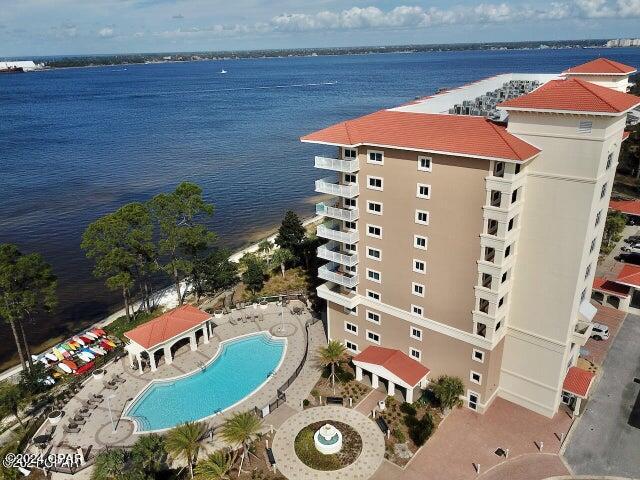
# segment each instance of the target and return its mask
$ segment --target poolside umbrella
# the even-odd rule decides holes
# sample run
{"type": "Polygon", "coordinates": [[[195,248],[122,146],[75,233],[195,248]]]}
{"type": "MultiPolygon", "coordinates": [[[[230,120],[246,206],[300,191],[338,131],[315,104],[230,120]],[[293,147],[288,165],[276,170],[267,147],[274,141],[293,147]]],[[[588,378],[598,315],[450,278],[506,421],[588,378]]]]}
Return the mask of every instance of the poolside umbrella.
{"type": "Polygon", "coordinates": [[[65,373],[72,373],[72,369],[67,365],[64,363],[61,362],[57,364],[57,367],[63,371],[65,373]]]}
{"type": "Polygon", "coordinates": [[[73,340],[71,340],[67,342],[71,347],[74,350],[79,349],[81,345],[77,342],[73,340]]]}

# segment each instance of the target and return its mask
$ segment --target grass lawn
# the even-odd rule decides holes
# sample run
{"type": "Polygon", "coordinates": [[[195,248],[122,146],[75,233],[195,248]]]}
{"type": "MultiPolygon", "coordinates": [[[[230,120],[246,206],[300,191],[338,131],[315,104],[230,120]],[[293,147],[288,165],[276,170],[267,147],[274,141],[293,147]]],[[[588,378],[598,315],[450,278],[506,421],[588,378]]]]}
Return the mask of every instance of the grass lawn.
{"type": "Polygon", "coordinates": [[[125,340],[124,333],[152,319],[157,317],[163,313],[163,310],[158,308],[149,313],[143,312],[136,315],[133,319],[129,321],[126,316],[119,317],[111,323],[103,328],[109,334],[117,337],[124,341],[125,340]]]}
{"type": "MultiPolygon", "coordinates": [[[[263,288],[257,293],[256,297],[273,296],[291,291],[297,291],[306,292],[310,288],[311,282],[309,277],[302,267],[298,267],[286,270],[284,279],[281,274],[280,269],[272,271],[269,277],[265,282],[263,288]]],[[[246,289],[244,284],[240,283],[235,291],[234,298],[244,301],[248,301],[253,297],[250,291],[246,289]]]]}

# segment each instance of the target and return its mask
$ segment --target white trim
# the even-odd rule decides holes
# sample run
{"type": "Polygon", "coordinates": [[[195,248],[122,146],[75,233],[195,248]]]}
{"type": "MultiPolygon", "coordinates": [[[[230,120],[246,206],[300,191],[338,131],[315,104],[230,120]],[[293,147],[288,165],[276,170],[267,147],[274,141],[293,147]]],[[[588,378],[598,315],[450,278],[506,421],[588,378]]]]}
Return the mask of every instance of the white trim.
{"type": "Polygon", "coordinates": [[[471,382],[478,385],[482,385],[482,374],[478,372],[471,370],[469,376],[469,378],[470,382],[471,382]],[[474,379],[474,375],[479,377],[478,381],[474,379]]]}
{"type": "Polygon", "coordinates": [[[418,167],[418,171],[428,172],[432,172],[433,161],[432,157],[428,156],[420,155],[418,155],[418,162],[417,160],[418,167]],[[422,168],[421,165],[421,160],[423,159],[428,159],[429,161],[429,167],[427,168],[422,168]]]}
{"type": "Polygon", "coordinates": [[[418,305],[412,304],[411,306],[411,310],[410,310],[412,314],[417,316],[423,318],[424,313],[424,309],[423,307],[418,305]],[[414,309],[419,309],[420,311],[420,313],[418,313],[414,312],[414,309]]]}
{"type": "Polygon", "coordinates": [[[636,108],[640,103],[640,102],[625,110],[618,112],[606,112],[584,111],[564,110],[548,109],[524,108],[505,106],[498,106],[497,110],[516,111],[524,112],[545,113],[566,114],[586,116],[590,115],[597,116],[601,116],[616,117],[621,116],[636,108]]]}
{"type": "Polygon", "coordinates": [[[366,320],[372,323],[379,325],[381,324],[381,315],[378,313],[371,310],[366,310],[366,312],[365,316],[366,320]],[[372,320],[369,316],[371,314],[377,317],[378,318],[377,322],[376,320],[372,320]]]}
{"type": "Polygon", "coordinates": [[[485,352],[478,349],[474,348],[472,352],[472,360],[473,360],[480,363],[484,363],[485,353],[485,352]],[[481,354],[483,358],[479,359],[476,356],[476,352],[481,354]]]}
{"type": "Polygon", "coordinates": [[[371,214],[376,215],[383,215],[383,204],[384,203],[371,200],[367,200],[366,211],[371,214]],[[372,204],[380,206],[380,210],[379,212],[374,210],[370,208],[370,204],[372,204]]]}
{"type": "Polygon", "coordinates": [[[414,258],[412,262],[412,271],[416,273],[425,275],[426,273],[426,263],[424,260],[416,259],[414,258]],[[416,267],[416,263],[421,263],[423,267],[422,271],[416,267]]]}
{"type": "Polygon", "coordinates": [[[366,329],[366,340],[377,345],[380,345],[381,341],[381,335],[378,333],[374,331],[366,329]],[[379,338],[378,339],[377,341],[373,339],[369,338],[370,333],[371,334],[375,335],[379,338]]]}
{"type": "Polygon", "coordinates": [[[476,392],[469,389],[467,391],[467,398],[466,396],[467,404],[467,408],[468,408],[474,411],[478,411],[478,406],[481,406],[481,398],[480,394],[476,392]],[[470,396],[475,394],[476,398],[476,402],[472,402],[477,406],[474,408],[470,407],[471,401],[470,396]]]}
{"type": "Polygon", "coordinates": [[[414,234],[414,240],[413,244],[414,248],[426,251],[428,248],[428,237],[421,235],[414,234]],[[417,239],[424,239],[425,241],[425,246],[423,247],[418,245],[417,243],[417,239]]]}
{"type": "Polygon", "coordinates": [[[345,320],[344,323],[344,328],[345,332],[349,333],[353,335],[358,336],[358,333],[359,329],[358,325],[345,320]],[[355,331],[351,330],[348,329],[348,325],[349,326],[355,327],[355,331]]]}
{"type": "Polygon", "coordinates": [[[357,344],[356,343],[346,339],[344,339],[344,344],[346,349],[350,351],[355,353],[359,353],[359,348],[357,344]],[[349,347],[348,344],[354,345],[355,349],[349,347]]]}
{"type": "Polygon", "coordinates": [[[382,283],[381,276],[381,272],[368,268],[366,268],[366,278],[371,281],[377,283],[382,283]],[[378,278],[377,279],[370,276],[370,274],[377,274],[378,278]]]}
{"type": "Polygon", "coordinates": [[[425,297],[425,293],[426,289],[425,285],[416,282],[412,282],[412,294],[423,298],[425,297]],[[416,287],[421,287],[422,291],[422,293],[420,293],[416,291],[416,287]]]}
{"type": "Polygon", "coordinates": [[[429,225],[430,216],[429,211],[418,209],[416,209],[415,212],[415,219],[414,219],[416,224],[425,225],[429,225]],[[427,218],[426,221],[422,221],[418,219],[420,213],[425,213],[427,218]]]}
{"type": "Polygon", "coordinates": [[[380,249],[368,246],[366,246],[366,257],[373,260],[377,261],[381,261],[382,259],[382,252],[380,249]],[[369,254],[369,250],[371,250],[375,251],[379,253],[379,257],[376,257],[369,254]]]}
{"type": "Polygon", "coordinates": [[[382,227],[377,225],[372,224],[368,224],[367,223],[366,228],[367,226],[366,235],[370,237],[375,238],[381,239],[382,237],[383,231],[382,227]],[[369,229],[372,227],[380,230],[380,234],[378,235],[370,233],[369,229]]]}
{"type": "Polygon", "coordinates": [[[417,183],[416,192],[416,197],[420,199],[430,199],[431,189],[431,185],[429,184],[417,183]],[[428,193],[425,195],[421,194],[420,191],[421,187],[426,187],[428,193]]]}
{"type": "Polygon", "coordinates": [[[381,294],[378,292],[368,289],[366,289],[366,298],[370,299],[377,302],[381,302],[381,294]],[[370,294],[374,294],[378,296],[378,298],[377,299],[370,296],[370,294]]]}
{"type": "Polygon", "coordinates": [[[410,329],[409,334],[410,338],[415,339],[421,341],[423,340],[423,330],[413,325],[410,325],[410,329]],[[414,330],[418,331],[419,335],[414,335],[414,330]]]}
{"type": "Polygon", "coordinates": [[[384,165],[384,160],[385,154],[384,156],[384,151],[380,150],[367,150],[366,159],[366,163],[376,165],[384,165]],[[382,159],[381,161],[372,160],[370,159],[370,155],[371,153],[378,154],[380,154],[382,159]]]}
{"type": "Polygon", "coordinates": [[[152,350],[156,350],[160,347],[163,347],[168,345],[173,346],[174,343],[185,338],[201,328],[208,322],[215,317],[211,316],[191,328],[173,336],[161,342],[148,347],[145,347],[141,345],[133,339],[128,336],[125,331],[124,336],[132,343],[134,343],[141,347],[142,351],[147,351],[147,353],[152,350]]]}
{"type": "Polygon", "coordinates": [[[409,389],[412,389],[423,382],[429,374],[428,372],[413,385],[410,385],[391,371],[380,365],[361,361],[353,359],[353,364],[361,368],[393,383],[398,386],[409,389]]]}
{"type": "Polygon", "coordinates": [[[383,177],[375,176],[371,175],[367,175],[367,179],[366,188],[370,190],[381,191],[385,190],[384,189],[384,181],[383,177]],[[381,187],[376,186],[372,186],[370,182],[372,180],[380,180],[381,187]]]}
{"type": "Polygon", "coordinates": [[[409,357],[415,360],[420,361],[421,361],[421,350],[417,349],[413,347],[409,347],[409,357]],[[415,352],[419,355],[415,356],[413,355],[413,352],[415,352]]]}

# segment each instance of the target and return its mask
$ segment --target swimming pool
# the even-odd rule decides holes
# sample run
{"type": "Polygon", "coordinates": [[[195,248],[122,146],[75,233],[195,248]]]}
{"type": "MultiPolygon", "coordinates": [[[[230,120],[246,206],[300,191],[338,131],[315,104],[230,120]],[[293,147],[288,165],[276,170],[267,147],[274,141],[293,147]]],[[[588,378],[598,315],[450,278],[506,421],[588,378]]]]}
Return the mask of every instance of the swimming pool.
{"type": "Polygon", "coordinates": [[[254,392],[266,382],[279,367],[284,356],[286,340],[277,339],[266,333],[257,333],[222,342],[217,355],[200,370],[175,379],[152,381],[134,401],[123,415],[135,421],[137,433],[169,429],[183,422],[200,420],[225,410],[239,402],[254,392]]]}

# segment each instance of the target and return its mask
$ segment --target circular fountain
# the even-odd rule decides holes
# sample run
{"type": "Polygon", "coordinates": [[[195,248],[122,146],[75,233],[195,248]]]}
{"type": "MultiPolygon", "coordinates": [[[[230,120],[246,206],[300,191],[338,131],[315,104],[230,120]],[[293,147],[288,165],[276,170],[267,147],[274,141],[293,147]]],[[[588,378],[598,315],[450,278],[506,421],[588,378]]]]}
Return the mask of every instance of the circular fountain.
{"type": "Polygon", "coordinates": [[[342,434],[337,428],[330,424],[326,424],[319,428],[314,435],[315,446],[320,453],[327,455],[339,452],[342,448],[342,434]]]}

